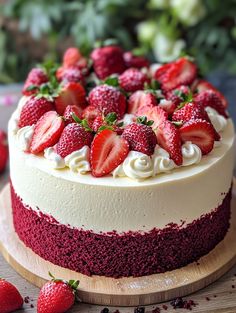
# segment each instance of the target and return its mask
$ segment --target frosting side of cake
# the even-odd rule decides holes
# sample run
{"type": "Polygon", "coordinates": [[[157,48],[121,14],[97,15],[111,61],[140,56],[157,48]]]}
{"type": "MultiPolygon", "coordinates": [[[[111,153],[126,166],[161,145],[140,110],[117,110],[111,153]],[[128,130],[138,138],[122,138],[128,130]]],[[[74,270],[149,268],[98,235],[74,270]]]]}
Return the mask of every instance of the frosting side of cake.
{"type": "MultiPolygon", "coordinates": [[[[16,144],[15,136],[9,131],[11,178],[16,194],[20,196],[24,204],[35,210],[39,208],[41,212],[56,219],[59,223],[80,229],[91,230],[96,233],[109,232],[115,230],[119,233],[130,231],[149,231],[155,228],[163,228],[171,222],[179,224],[183,221],[189,223],[219,206],[224,198],[224,193],[228,192],[232,178],[234,151],[233,147],[234,137],[234,128],[230,119],[223,133],[221,144],[208,155],[202,158],[201,162],[192,166],[175,169],[169,174],[162,174],[142,182],[142,183],[123,177],[116,179],[112,177],[95,178],[90,175],[77,175],[73,172],[68,170],[53,170],[42,156],[36,156],[22,152],[16,144]],[[221,176],[222,168],[225,174],[221,176]]],[[[9,123],[9,128],[12,128],[13,119],[9,123]]]]}
{"type": "Polygon", "coordinates": [[[45,259],[60,266],[74,270],[87,275],[99,275],[115,277],[130,276],[143,276],[167,271],[182,267],[191,262],[196,261],[215,247],[224,237],[229,227],[231,190],[228,191],[224,196],[223,202],[211,212],[202,216],[183,227],[172,223],[162,230],[154,229],[150,232],[142,234],[138,232],[129,232],[119,235],[113,232],[109,236],[71,228],[57,223],[43,214],[39,214],[23,204],[21,199],[17,195],[12,186],[13,221],[16,231],[22,241],[35,252],[45,259]]]}

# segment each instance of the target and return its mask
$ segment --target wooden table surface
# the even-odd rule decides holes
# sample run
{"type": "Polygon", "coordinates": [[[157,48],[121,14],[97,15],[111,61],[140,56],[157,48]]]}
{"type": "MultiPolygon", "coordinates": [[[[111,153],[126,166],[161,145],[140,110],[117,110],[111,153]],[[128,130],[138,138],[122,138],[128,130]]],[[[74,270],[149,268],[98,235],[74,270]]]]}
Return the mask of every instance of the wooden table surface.
{"type": "MultiPolygon", "coordinates": [[[[231,270],[216,282],[206,288],[186,297],[187,300],[194,300],[198,305],[192,309],[192,312],[217,313],[236,313],[236,264],[231,270]]],[[[36,306],[39,289],[29,283],[17,274],[6,262],[0,254],[0,277],[3,277],[16,285],[23,297],[29,297],[29,303],[25,303],[22,310],[16,311],[19,313],[30,313],[37,312],[36,306]]],[[[100,313],[103,307],[84,304],[77,304],[68,312],[72,313],[76,312],[85,313],[100,313]]],[[[171,306],[169,302],[146,307],[146,313],[150,312],[157,307],[161,308],[161,312],[180,312],[178,313],[188,312],[184,309],[180,309],[174,310],[171,306]],[[166,311],[162,306],[164,305],[169,306],[166,311]]],[[[118,309],[120,313],[133,313],[135,309],[131,308],[110,308],[110,313],[114,312],[118,309]]],[[[5,175],[0,176],[0,191],[8,179],[8,170],[5,175]]],[[[7,116],[3,116],[2,110],[0,113],[0,127],[6,127],[6,122],[3,126],[2,121],[7,121],[7,116]]],[[[6,110],[5,107],[4,112],[10,113],[11,109],[6,110]]]]}

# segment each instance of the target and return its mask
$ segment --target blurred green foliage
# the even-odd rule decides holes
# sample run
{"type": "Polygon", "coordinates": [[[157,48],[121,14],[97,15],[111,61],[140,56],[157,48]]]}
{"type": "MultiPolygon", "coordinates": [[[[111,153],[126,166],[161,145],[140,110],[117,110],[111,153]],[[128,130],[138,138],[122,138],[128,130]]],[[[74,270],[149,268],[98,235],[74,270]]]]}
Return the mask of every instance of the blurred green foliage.
{"type": "Polygon", "coordinates": [[[236,26],[235,22],[236,14],[236,0],[223,1],[219,0],[134,0],[85,0],[81,1],[51,0],[8,0],[0,9],[0,82],[20,81],[24,79],[29,68],[46,57],[50,57],[56,60],[66,47],[71,44],[79,46],[82,52],[87,54],[94,44],[95,40],[116,37],[125,49],[130,49],[139,46],[155,60],[160,61],[169,61],[184,52],[193,55],[197,60],[203,74],[214,69],[223,68],[236,74],[236,26]],[[32,37],[32,44],[28,44],[28,40],[24,42],[25,37],[32,37]],[[20,36],[24,39],[18,40],[20,36]]]}

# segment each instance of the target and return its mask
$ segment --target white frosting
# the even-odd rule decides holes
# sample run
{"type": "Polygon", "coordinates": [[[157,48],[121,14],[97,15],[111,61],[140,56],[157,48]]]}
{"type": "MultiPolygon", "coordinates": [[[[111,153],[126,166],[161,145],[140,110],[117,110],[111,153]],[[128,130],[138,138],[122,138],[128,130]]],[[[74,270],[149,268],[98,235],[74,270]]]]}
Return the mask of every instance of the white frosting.
{"type": "Polygon", "coordinates": [[[202,153],[200,148],[196,145],[190,142],[185,142],[182,146],[181,151],[182,149],[183,162],[182,166],[189,166],[194,164],[198,164],[201,161],[202,157],[202,153]]]}
{"type": "Polygon", "coordinates": [[[17,144],[18,146],[21,150],[26,152],[29,151],[30,145],[32,138],[34,130],[34,125],[30,126],[26,126],[18,130],[16,136],[17,144]]]}
{"type": "Polygon", "coordinates": [[[214,108],[210,107],[206,107],[205,109],[208,114],[209,118],[210,118],[211,122],[216,130],[218,132],[222,132],[225,128],[227,124],[227,119],[223,116],[218,113],[214,108]]]}
{"type": "Polygon", "coordinates": [[[69,155],[65,157],[65,163],[73,172],[81,174],[85,174],[91,170],[89,160],[89,156],[90,150],[88,146],[85,146],[79,150],[73,152],[69,155]]]}
{"type": "Polygon", "coordinates": [[[164,110],[169,108],[172,104],[172,101],[164,99],[161,99],[159,105],[160,107],[164,109],[164,110]]]}
{"type": "Polygon", "coordinates": [[[169,153],[165,150],[158,146],[155,149],[155,151],[153,157],[153,176],[158,175],[156,174],[168,172],[175,168],[176,166],[173,160],[170,159],[169,153]]]}
{"type": "Polygon", "coordinates": [[[54,147],[50,147],[44,150],[44,157],[49,161],[50,165],[53,169],[60,169],[65,168],[65,161],[61,156],[56,153],[54,147]]]}
{"type": "Polygon", "coordinates": [[[135,115],[131,114],[125,114],[122,121],[124,126],[126,126],[132,123],[133,121],[134,123],[135,117],[136,119],[135,115]]]}

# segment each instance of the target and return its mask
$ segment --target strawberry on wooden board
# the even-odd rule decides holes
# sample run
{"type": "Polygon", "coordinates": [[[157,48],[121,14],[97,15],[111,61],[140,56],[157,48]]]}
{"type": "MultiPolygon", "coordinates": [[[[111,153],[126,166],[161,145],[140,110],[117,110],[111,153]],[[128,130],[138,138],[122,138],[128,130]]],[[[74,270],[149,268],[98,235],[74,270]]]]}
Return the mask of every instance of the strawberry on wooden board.
{"type": "Polygon", "coordinates": [[[215,92],[221,100],[223,104],[223,105],[226,109],[228,105],[228,102],[224,95],[216,88],[210,83],[208,81],[204,80],[198,80],[193,84],[192,88],[194,92],[201,93],[203,91],[207,90],[211,90],[215,92]]]}
{"type": "Polygon", "coordinates": [[[90,127],[92,127],[92,125],[94,121],[97,116],[101,116],[102,114],[102,112],[96,107],[92,105],[87,106],[83,111],[82,114],[82,119],[86,119],[90,127]]]}
{"type": "Polygon", "coordinates": [[[79,106],[77,107],[81,109],[81,114],[84,107],[85,109],[86,103],[86,92],[83,86],[78,82],[69,82],[62,86],[58,96],[55,99],[55,107],[58,114],[63,115],[65,110],[68,105],[74,105],[79,106]]]}
{"type": "Polygon", "coordinates": [[[79,122],[75,122],[70,124],[65,127],[58,142],[56,146],[56,150],[58,154],[62,157],[65,157],[73,152],[77,150],[79,150],[84,146],[90,146],[93,139],[93,136],[92,131],[87,124],[86,120],[81,120],[77,118],[73,117],[79,122]]]}
{"type": "Polygon", "coordinates": [[[226,108],[218,94],[213,90],[204,90],[200,92],[194,97],[194,101],[203,107],[208,107],[208,106],[213,108],[221,115],[222,115],[226,118],[228,118],[228,113],[226,112],[226,108]]]}
{"type": "Polygon", "coordinates": [[[30,147],[30,152],[34,154],[37,154],[41,152],[45,149],[53,146],[57,143],[64,128],[64,122],[62,118],[54,111],[50,111],[46,113],[38,120],[38,121],[35,126],[33,135],[30,147]]]}
{"type": "Polygon", "coordinates": [[[0,130],[0,173],[2,173],[5,169],[7,164],[8,158],[8,150],[7,137],[6,133],[2,130],[0,130]]]}
{"type": "Polygon", "coordinates": [[[97,48],[92,51],[91,55],[90,55],[93,62],[93,67],[96,74],[100,79],[104,80],[104,79],[112,74],[121,74],[125,69],[126,68],[125,63],[123,57],[123,50],[119,47],[115,45],[109,45],[111,46],[106,46],[97,48]]]}
{"type": "Polygon", "coordinates": [[[88,100],[90,105],[94,106],[105,115],[109,113],[114,112],[117,114],[118,119],[122,119],[126,109],[126,99],[124,95],[116,88],[115,87],[104,84],[96,87],[90,92],[88,100]]]}
{"type": "Polygon", "coordinates": [[[19,292],[15,286],[9,282],[1,278],[0,279],[0,312],[3,313],[7,313],[14,312],[19,309],[23,306],[23,299],[19,292]]]}
{"type": "Polygon", "coordinates": [[[26,126],[30,126],[36,123],[46,112],[54,110],[54,102],[50,101],[45,98],[39,98],[32,96],[27,101],[24,105],[21,111],[18,126],[21,128],[26,126]]]}
{"type": "Polygon", "coordinates": [[[157,101],[156,98],[153,93],[150,93],[146,91],[142,91],[140,90],[131,94],[131,95],[128,100],[128,104],[127,113],[130,114],[135,114],[139,116],[144,114],[141,114],[140,111],[143,107],[153,107],[157,105],[157,101]]]}
{"type": "Polygon", "coordinates": [[[124,53],[123,56],[125,63],[126,67],[131,68],[129,67],[140,68],[138,69],[145,67],[149,67],[150,63],[144,56],[136,55],[132,54],[134,53],[130,51],[128,51],[124,53]]]}
{"type": "Polygon", "coordinates": [[[38,89],[37,87],[38,87],[44,83],[45,83],[48,81],[48,77],[47,76],[43,70],[39,68],[33,68],[29,73],[27,78],[24,84],[22,92],[24,95],[29,96],[36,93],[38,89]]]}
{"type": "Polygon", "coordinates": [[[70,67],[72,67],[77,64],[80,59],[82,56],[78,48],[74,47],[69,47],[65,52],[63,56],[63,66],[67,68],[70,67]]]}
{"type": "Polygon", "coordinates": [[[81,119],[82,118],[82,114],[80,108],[78,106],[74,105],[70,105],[66,107],[63,117],[64,117],[66,125],[71,124],[69,123],[73,123],[76,121],[74,120],[72,115],[74,114],[75,115],[81,119]]]}
{"type": "Polygon", "coordinates": [[[127,92],[134,92],[138,90],[143,90],[144,88],[145,83],[147,83],[150,81],[149,80],[146,74],[135,68],[130,68],[125,71],[119,76],[119,86],[127,92]]]}
{"type": "Polygon", "coordinates": [[[168,119],[168,113],[159,106],[156,106],[151,108],[149,107],[143,107],[142,111],[138,110],[139,116],[146,116],[148,120],[154,121],[153,122],[152,127],[155,132],[156,132],[156,130],[159,126],[162,123],[168,119]]]}
{"type": "Polygon", "coordinates": [[[170,121],[166,120],[159,125],[156,131],[157,141],[158,144],[169,153],[170,157],[175,163],[175,164],[179,166],[182,165],[183,160],[182,156],[181,147],[181,140],[179,130],[170,121]]]}
{"type": "Polygon", "coordinates": [[[154,153],[155,147],[157,143],[157,139],[155,134],[150,125],[152,125],[152,121],[148,122],[146,117],[142,117],[137,119],[137,123],[133,123],[126,126],[122,136],[124,138],[128,141],[131,150],[137,151],[146,154],[150,156],[154,153]]]}
{"type": "Polygon", "coordinates": [[[214,127],[208,122],[204,120],[198,119],[194,120],[191,120],[185,123],[179,130],[182,142],[190,141],[198,146],[201,150],[203,155],[207,154],[213,149],[214,145],[214,138],[215,136],[214,131],[214,127]]]}
{"type": "Polygon", "coordinates": [[[128,154],[129,150],[129,144],[127,140],[117,135],[113,130],[105,129],[99,133],[95,136],[91,146],[90,160],[92,171],[92,175],[96,177],[101,177],[106,175],[112,172],[116,167],[122,163],[128,154]]]}
{"type": "Polygon", "coordinates": [[[197,68],[195,64],[186,58],[183,57],[172,63],[172,66],[170,66],[161,78],[161,85],[164,91],[166,92],[175,88],[181,85],[188,85],[192,83],[196,77],[197,73],[197,68]]]}
{"type": "Polygon", "coordinates": [[[72,307],[75,302],[77,296],[78,290],[79,281],[71,280],[68,282],[60,279],[56,279],[50,274],[53,278],[52,280],[43,285],[40,291],[37,302],[37,313],[63,313],[68,311],[72,307]]]}

